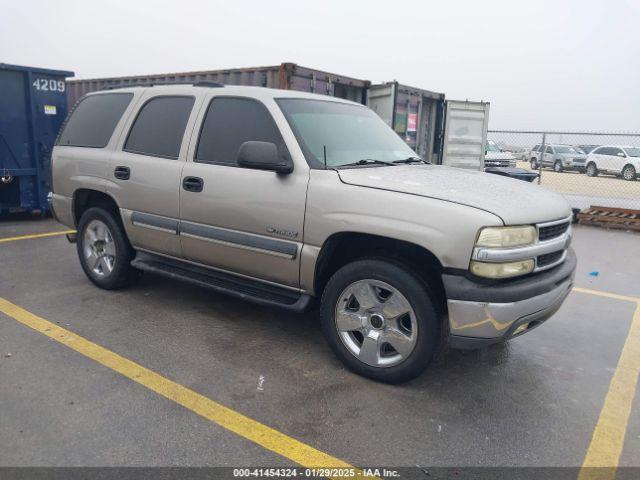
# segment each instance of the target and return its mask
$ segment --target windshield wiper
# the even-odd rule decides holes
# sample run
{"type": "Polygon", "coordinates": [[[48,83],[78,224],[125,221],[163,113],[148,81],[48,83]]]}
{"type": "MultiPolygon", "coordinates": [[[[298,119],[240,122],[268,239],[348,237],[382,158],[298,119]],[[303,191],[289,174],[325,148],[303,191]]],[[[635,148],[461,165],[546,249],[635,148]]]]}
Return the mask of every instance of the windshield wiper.
{"type": "Polygon", "coordinates": [[[432,163],[419,157],[414,156],[399,160],[396,160],[392,163],[399,164],[404,164],[419,163],[430,164],[432,163]]]}
{"type": "Polygon", "coordinates": [[[341,167],[348,166],[373,165],[375,164],[386,165],[395,165],[395,163],[374,159],[368,158],[364,158],[366,159],[362,159],[355,162],[340,165],[341,167]]]}

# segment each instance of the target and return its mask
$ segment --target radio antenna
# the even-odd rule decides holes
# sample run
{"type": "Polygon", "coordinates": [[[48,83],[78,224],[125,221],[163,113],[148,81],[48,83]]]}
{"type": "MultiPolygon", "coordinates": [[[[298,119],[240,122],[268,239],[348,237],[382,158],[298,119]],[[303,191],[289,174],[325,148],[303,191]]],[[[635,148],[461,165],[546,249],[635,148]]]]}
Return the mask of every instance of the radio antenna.
{"type": "Polygon", "coordinates": [[[323,155],[324,165],[324,169],[327,170],[327,162],[326,149],[326,145],[323,145],[323,155]]]}

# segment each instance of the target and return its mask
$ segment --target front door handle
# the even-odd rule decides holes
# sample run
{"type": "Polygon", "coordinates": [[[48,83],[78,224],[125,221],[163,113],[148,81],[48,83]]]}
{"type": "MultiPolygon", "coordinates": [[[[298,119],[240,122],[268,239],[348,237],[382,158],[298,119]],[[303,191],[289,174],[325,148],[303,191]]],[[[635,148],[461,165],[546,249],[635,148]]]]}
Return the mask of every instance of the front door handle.
{"type": "Polygon", "coordinates": [[[203,189],[204,182],[202,178],[198,177],[188,176],[183,179],[182,185],[184,190],[192,192],[201,192],[203,189]]]}
{"type": "Polygon", "coordinates": [[[116,168],[115,166],[114,174],[115,178],[122,180],[128,180],[130,177],[130,168],[125,166],[117,166],[116,168]]]}

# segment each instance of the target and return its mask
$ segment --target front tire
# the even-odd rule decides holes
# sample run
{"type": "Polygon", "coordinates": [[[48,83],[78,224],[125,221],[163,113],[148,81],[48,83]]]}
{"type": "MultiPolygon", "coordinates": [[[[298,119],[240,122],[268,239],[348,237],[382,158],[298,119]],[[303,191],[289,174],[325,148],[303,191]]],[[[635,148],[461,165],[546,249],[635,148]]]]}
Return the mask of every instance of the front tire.
{"type": "Polygon", "coordinates": [[[556,161],[554,164],[554,171],[557,173],[562,173],[563,171],[563,167],[561,161],[556,161]]]}
{"type": "Polygon", "coordinates": [[[587,166],[586,168],[586,172],[587,176],[592,177],[596,177],[599,173],[596,165],[594,162],[590,162],[587,166]]]}
{"type": "Polygon", "coordinates": [[[531,169],[534,170],[538,170],[539,168],[539,166],[536,159],[534,158],[530,160],[531,169]]]}
{"type": "Polygon", "coordinates": [[[440,329],[439,319],[435,306],[435,298],[425,283],[416,275],[402,265],[379,259],[365,259],[350,263],[338,270],[328,282],[322,296],[320,314],[323,333],[334,352],[347,367],[356,373],[375,380],[388,383],[400,383],[414,378],[424,371],[430,362],[438,344],[440,329]]]}
{"type": "Polygon", "coordinates": [[[627,165],[623,168],[622,173],[622,178],[625,180],[629,181],[633,181],[637,178],[637,173],[635,167],[632,165],[627,165]]]}
{"type": "Polygon", "coordinates": [[[123,228],[111,212],[101,208],[93,207],[84,212],[78,225],[77,244],[77,251],[82,268],[90,281],[100,288],[111,290],[123,288],[129,285],[140,276],[140,272],[131,267],[130,262],[136,255],[124,232],[123,228]]]}

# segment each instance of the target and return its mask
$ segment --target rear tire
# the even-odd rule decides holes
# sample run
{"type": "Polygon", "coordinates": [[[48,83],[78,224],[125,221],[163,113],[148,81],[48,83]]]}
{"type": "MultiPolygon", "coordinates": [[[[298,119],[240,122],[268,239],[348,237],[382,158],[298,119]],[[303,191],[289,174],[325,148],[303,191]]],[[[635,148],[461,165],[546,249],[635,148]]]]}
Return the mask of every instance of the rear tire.
{"type": "Polygon", "coordinates": [[[623,168],[622,173],[622,177],[623,179],[628,181],[632,181],[636,180],[637,174],[637,173],[634,166],[629,164],[623,168]]]}
{"type": "Polygon", "coordinates": [[[593,162],[591,162],[587,165],[586,170],[586,175],[590,177],[595,177],[599,174],[596,164],[593,162]]]}
{"type": "Polygon", "coordinates": [[[102,289],[113,290],[128,286],[140,276],[141,272],[131,267],[130,262],[135,256],[135,251],[131,246],[121,225],[112,212],[98,207],[92,207],[82,214],[77,231],[77,251],[82,268],[91,282],[102,289]]]}
{"type": "Polygon", "coordinates": [[[336,356],[352,371],[363,376],[386,383],[399,383],[415,378],[426,369],[436,350],[440,337],[440,322],[435,306],[435,298],[425,283],[416,275],[404,266],[382,259],[365,259],[352,262],[341,268],[331,277],[324,290],[321,301],[320,314],[323,333],[336,356]]]}

